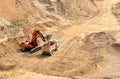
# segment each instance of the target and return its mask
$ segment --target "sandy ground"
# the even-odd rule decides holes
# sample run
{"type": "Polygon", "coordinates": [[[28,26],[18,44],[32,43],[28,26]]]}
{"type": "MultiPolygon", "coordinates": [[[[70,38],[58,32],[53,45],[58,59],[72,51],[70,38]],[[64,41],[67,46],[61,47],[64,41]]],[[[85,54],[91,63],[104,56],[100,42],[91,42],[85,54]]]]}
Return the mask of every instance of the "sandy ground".
{"type": "MultiPolygon", "coordinates": [[[[0,79],[120,79],[120,55],[119,50],[120,47],[118,46],[113,45],[115,41],[119,43],[119,35],[120,31],[119,30],[120,28],[118,22],[114,16],[111,10],[112,5],[118,3],[119,0],[104,0],[102,4],[104,6],[100,7],[99,5],[100,10],[99,14],[98,14],[93,18],[82,24],[78,23],[74,23],[67,27],[61,30],[61,29],[54,28],[54,29],[47,28],[52,33],[54,38],[56,38],[60,40],[60,46],[59,51],[55,52],[53,56],[47,56],[41,55],[42,53],[41,51],[31,54],[30,55],[28,51],[23,53],[16,49],[19,49],[18,44],[20,40],[20,38],[13,39],[9,39],[9,40],[0,44],[0,79]]],[[[46,31],[47,32],[49,33],[50,32],[46,31]]],[[[63,24],[65,23],[64,21],[63,24]]]]}

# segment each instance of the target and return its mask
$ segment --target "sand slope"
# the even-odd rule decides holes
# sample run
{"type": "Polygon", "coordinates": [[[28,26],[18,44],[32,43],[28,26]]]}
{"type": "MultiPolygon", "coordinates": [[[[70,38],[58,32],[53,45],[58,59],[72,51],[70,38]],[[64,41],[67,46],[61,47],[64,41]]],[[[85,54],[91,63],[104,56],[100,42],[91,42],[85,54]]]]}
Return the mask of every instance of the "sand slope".
{"type": "MultiPolygon", "coordinates": [[[[58,14],[54,15],[57,16],[61,16],[62,18],[63,20],[58,23],[51,18],[50,17],[48,18],[53,20],[49,21],[44,19],[43,24],[41,20],[41,24],[39,24],[47,30],[43,32],[54,34],[53,35],[53,38],[57,38],[60,42],[60,46],[59,51],[55,52],[53,56],[47,56],[41,55],[42,53],[41,51],[35,52],[37,53],[30,54],[27,52],[22,53],[22,52],[18,50],[19,48],[18,44],[20,40],[20,38],[11,38],[4,42],[0,43],[0,78],[3,79],[33,79],[86,79],[119,79],[120,77],[120,60],[119,47],[120,49],[119,42],[120,44],[119,37],[120,30],[119,24],[119,20],[115,18],[116,11],[112,7],[120,1],[118,0],[97,0],[93,3],[88,0],[84,0],[86,1],[80,0],[85,3],[92,6],[92,11],[87,7],[85,5],[83,9],[87,9],[91,11],[89,12],[96,11],[92,14],[95,14],[94,17],[87,18],[78,18],[85,21],[84,22],[74,21],[65,21],[66,18],[67,17],[67,20],[70,15],[69,16],[65,16],[61,15],[65,13],[58,14]],[[114,45],[114,43],[116,43],[119,45],[114,45]],[[98,13],[95,12],[99,9],[98,13]],[[65,19],[63,19],[63,17],[65,17],[65,19]]],[[[52,15],[53,14],[46,10],[46,5],[44,4],[53,4],[55,5],[51,7],[54,7],[57,12],[59,13],[62,9],[59,7],[55,8],[56,7],[54,1],[55,0],[45,0],[45,2],[41,2],[44,0],[40,0],[40,5],[41,3],[42,8],[41,10],[46,12],[45,16],[41,18],[45,18],[47,14],[52,15]]],[[[25,6],[20,7],[20,8],[29,12],[31,12],[31,13],[33,18],[35,18],[34,12],[35,11],[27,10],[25,6]]],[[[74,15],[78,8],[78,5],[73,13],[71,13],[72,17],[73,19],[75,15],[74,15]]],[[[24,16],[24,11],[20,11],[22,12],[18,12],[18,13],[21,18],[23,14],[24,16]]],[[[3,16],[11,20],[13,18],[8,15],[7,16],[3,16]]],[[[63,3],[66,3],[70,1],[64,0],[63,1],[63,3]]],[[[66,14],[72,11],[65,10],[66,14]]],[[[74,8],[75,4],[74,5],[70,5],[70,7],[74,8]]],[[[24,2],[25,1],[20,1],[19,5],[24,2]]],[[[14,13],[18,11],[15,11],[15,12],[10,11],[14,13]]],[[[34,20],[30,20],[29,22],[34,20]]],[[[36,22],[36,18],[34,21],[36,22]]],[[[30,6],[29,3],[28,6],[30,6]]],[[[37,10],[36,7],[35,10],[37,10]]],[[[37,3],[36,6],[38,5],[37,3]]]]}

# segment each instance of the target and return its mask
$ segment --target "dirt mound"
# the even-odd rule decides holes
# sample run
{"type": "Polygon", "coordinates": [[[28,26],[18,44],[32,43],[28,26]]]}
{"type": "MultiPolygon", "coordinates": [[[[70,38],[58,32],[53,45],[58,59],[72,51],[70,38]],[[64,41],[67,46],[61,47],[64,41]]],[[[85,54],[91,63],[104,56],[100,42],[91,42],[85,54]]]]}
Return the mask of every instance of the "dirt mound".
{"type": "Polygon", "coordinates": [[[1,16],[6,18],[6,19],[12,23],[13,23],[17,20],[21,19],[25,20],[26,23],[30,22],[28,23],[34,23],[39,20],[40,20],[40,17],[42,19],[46,17],[46,12],[45,11],[41,11],[41,9],[40,9],[34,5],[32,1],[28,0],[24,1],[25,0],[12,0],[14,1],[9,0],[5,0],[1,2],[0,6],[1,10],[0,8],[0,14],[1,16]]]}
{"type": "Polygon", "coordinates": [[[104,45],[104,38],[107,41],[111,42],[111,38],[107,33],[101,32],[99,33],[97,33],[91,34],[82,39],[78,38],[70,38],[66,40],[62,41],[65,42],[61,44],[59,49],[61,49],[57,51],[59,52],[55,52],[55,53],[52,57],[48,57],[40,55],[41,53],[41,51],[39,51],[36,53],[31,55],[28,53],[17,53],[20,52],[16,50],[18,46],[17,45],[17,39],[12,39],[7,42],[6,42],[0,47],[5,49],[0,51],[5,52],[6,52],[6,48],[9,52],[10,53],[1,56],[1,57],[5,57],[13,60],[14,59],[17,57],[17,60],[15,60],[16,64],[15,69],[25,69],[26,71],[30,71],[34,72],[39,73],[50,75],[68,76],[70,77],[74,76],[78,76],[87,74],[97,69],[98,64],[103,63],[105,60],[103,49],[100,44],[98,45],[96,45],[96,39],[98,42],[101,39],[101,43],[102,41],[104,45]],[[81,41],[84,40],[82,46],[79,42],[81,41]],[[12,43],[12,41],[16,41],[16,43],[12,43]],[[101,38],[98,40],[97,39],[97,38],[101,38]],[[32,62],[33,64],[30,63],[32,62]],[[94,43],[93,41],[94,39],[94,43]]]}
{"type": "Polygon", "coordinates": [[[55,20],[59,20],[62,15],[63,20],[64,18],[69,19],[80,19],[78,20],[83,19],[87,18],[86,19],[93,17],[98,13],[98,9],[96,3],[94,1],[88,0],[73,0],[75,1],[71,0],[31,0],[33,1],[29,0],[25,0],[27,1],[21,0],[16,0],[12,1],[8,0],[4,0],[4,2],[3,0],[0,6],[1,6],[0,14],[3,18],[4,17],[11,22],[15,22],[14,21],[19,19],[23,19],[27,22],[31,23],[35,23],[39,21],[51,20],[51,19],[55,20]],[[6,13],[10,12],[9,13],[9,14],[6,13]],[[10,8],[7,8],[8,7],[10,8]]]}
{"type": "Polygon", "coordinates": [[[120,2],[115,4],[112,6],[112,11],[115,17],[117,18],[118,22],[120,22],[120,2]]]}
{"type": "Polygon", "coordinates": [[[60,15],[69,19],[77,19],[86,18],[93,17],[98,13],[98,9],[94,1],[92,0],[37,0],[41,3],[42,3],[45,8],[48,12],[54,13],[60,15]]]}
{"type": "Polygon", "coordinates": [[[15,61],[14,61],[10,59],[5,58],[7,59],[4,58],[3,60],[1,57],[0,64],[0,71],[6,71],[13,70],[14,69],[16,65],[15,66],[15,61]]]}
{"type": "MultiPolygon", "coordinates": [[[[14,1],[7,0],[3,0],[5,1],[1,1],[1,5],[0,14],[2,16],[7,20],[13,23],[17,20],[20,19],[24,19],[25,23],[27,23],[28,24],[23,27],[21,27],[23,33],[24,30],[26,34],[31,34],[31,30],[37,23],[38,27],[40,27],[43,32],[54,35],[53,36],[53,38],[57,38],[60,42],[60,47],[57,52],[55,52],[53,56],[47,56],[41,55],[41,51],[31,54],[27,52],[22,53],[22,52],[18,50],[19,48],[18,44],[20,40],[20,38],[11,38],[5,37],[8,39],[4,42],[0,42],[0,78],[5,79],[21,78],[22,79],[33,78],[40,79],[38,78],[47,79],[65,79],[62,77],[54,77],[57,76],[67,76],[76,79],[78,78],[83,79],[84,77],[90,79],[105,79],[109,78],[114,79],[118,78],[119,79],[120,71],[120,67],[119,46],[114,46],[113,43],[115,43],[119,44],[120,42],[119,35],[119,31],[117,31],[120,27],[119,28],[118,22],[114,16],[114,15],[118,17],[119,19],[119,2],[117,5],[118,0],[62,0],[12,0],[14,1]],[[113,4],[117,4],[115,5],[113,7],[113,4]],[[79,18],[81,22],[78,21],[79,18]],[[48,75],[53,75],[51,76],[46,76],[48,75]],[[69,21],[72,20],[74,21],[69,21]],[[84,21],[85,23],[82,22],[84,21]],[[29,25],[31,26],[26,26],[29,25]]],[[[0,22],[1,23],[0,30],[1,33],[4,37],[4,35],[13,33],[14,31],[18,33],[19,27],[18,29],[10,28],[8,30],[6,23],[4,24],[1,20],[0,22]],[[7,29],[7,33],[2,34],[7,29]],[[5,28],[5,30],[2,29],[5,28]]],[[[14,27],[10,25],[9,27],[14,27]]],[[[40,44],[42,44],[41,41],[40,44]]]]}
{"type": "MultiPolygon", "coordinates": [[[[54,53],[54,55],[50,57],[45,56],[41,55],[41,51],[39,51],[35,53],[30,55],[29,52],[22,53],[16,49],[18,49],[18,43],[20,38],[16,39],[10,39],[6,42],[0,44],[0,51],[4,53],[1,54],[1,61],[0,68],[1,66],[2,71],[6,71],[11,72],[8,74],[12,74],[13,69],[16,70],[16,73],[20,73],[17,71],[21,70],[25,70],[24,69],[32,74],[34,74],[30,72],[40,73],[39,74],[41,73],[45,75],[67,76],[72,77],[76,76],[80,76],[88,74],[91,72],[96,72],[94,71],[99,70],[99,67],[104,67],[107,59],[106,59],[107,57],[106,52],[110,52],[104,48],[106,48],[105,46],[108,46],[109,48],[106,49],[111,49],[109,46],[114,42],[115,42],[114,37],[114,32],[112,32],[112,34],[108,32],[98,32],[96,33],[92,33],[88,35],[85,36],[85,38],[77,37],[76,38],[63,36],[64,37],[59,38],[61,41],[60,47],[58,51],[54,53]],[[2,58],[7,58],[3,61],[2,58]],[[2,62],[5,62],[5,64],[3,63],[2,62]],[[64,39],[67,38],[66,40],[64,39]],[[10,62],[12,61],[13,63],[10,62]],[[31,63],[32,61],[32,65],[31,63]]],[[[22,76],[26,78],[29,73],[27,73],[22,76]],[[25,75],[26,75],[26,77],[24,76],[25,75]]],[[[115,52],[116,49],[117,48],[113,48],[115,52]]],[[[17,76],[13,76],[14,79],[17,76]]],[[[117,36],[118,33],[115,32],[117,36]]],[[[7,76],[7,73],[6,74],[7,76]]]]}
{"type": "Polygon", "coordinates": [[[14,79],[12,78],[17,79],[29,79],[27,78],[32,79],[69,79],[71,78],[64,77],[52,76],[39,74],[32,72],[22,70],[18,70],[20,71],[8,72],[6,76],[4,73],[0,73],[2,76],[0,76],[1,79],[4,79],[2,78],[7,79],[14,79]]]}
{"type": "Polygon", "coordinates": [[[0,9],[1,7],[0,12],[0,16],[4,17],[8,20],[12,22],[18,19],[24,19],[24,17],[23,13],[19,8],[15,7],[15,3],[14,5],[13,1],[9,0],[4,0],[4,2],[3,0],[1,4],[0,2],[0,9]]]}
{"type": "Polygon", "coordinates": [[[110,32],[100,32],[96,33],[93,33],[87,36],[88,39],[86,41],[87,43],[90,39],[91,41],[91,42],[95,44],[96,46],[100,46],[104,45],[102,46],[106,45],[110,45],[117,40],[115,40],[115,39],[110,32]]]}

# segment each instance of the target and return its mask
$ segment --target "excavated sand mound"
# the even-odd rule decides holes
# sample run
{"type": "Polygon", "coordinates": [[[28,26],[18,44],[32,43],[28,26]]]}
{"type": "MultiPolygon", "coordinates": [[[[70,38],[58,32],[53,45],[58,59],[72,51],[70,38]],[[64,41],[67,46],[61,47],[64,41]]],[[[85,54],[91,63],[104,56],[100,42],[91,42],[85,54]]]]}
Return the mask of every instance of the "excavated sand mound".
{"type": "MultiPolygon", "coordinates": [[[[39,73],[50,75],[65,76],[70,76],[68,77],[84,75],[94,71],[97,69],[98,69],[98,64],[99,66],[106,62],[106,54],[103,47],[107,45],[111,45],[114,41],[112,36],[109,33],[105,32],[99,32],[97,33],[93,33],[88,35],[84,38],[70,38],[63,41],[61,41],[60,47],[58,51],[54,53],[54,55],[50,57],[41,55],[41,51],[39,51],[33,54],[30,54],[26,52],[22,53],[18,50],[18,39],[11,39],[6,42],[0,44],[1,49],[0,50],[0,51],[4,53],[1,54],[1,61],[0,66],[2,71],[11,71],[11,69],[18,70],[24,70],[39,73]],[[79,43],[82,42],[81,44],[79,43]],[[12,60],[12,64],[11,62],[12,60]]],[[[63,39],[61,38],[60,38],[61,40],[63,39]]]]}
{"type": "MultiPolygon", "coordinates": [[[[20,27],[24,29],[24,30],[26,35],[31,33],[31,29],[33,25],[38,24],[38,27],[40,27],[42,31],[45,31],[45,33],[52,34],[53,38],[57,38],[59,40],[60,46],[57,52],[55,52],[53,56],[47,56],[41,55],[42,53],[40,50],[35,53],[31,54],[28,52],[20,52],[18,43],[20,42],[21,38],[11,38],[5,37],[8,39],[2,39],[2,42],[0,42],[0,78],[3,79],[39,79],[69,79],[68,76],[71,79],[120,79],[119,74],[120,76],[120,41],[119,36],[120,38],[119,15],[119,5],[118,0],[16,0],[12,1],[8,0],[3,0],[5,1],[1,1],[0,6],[0,15],[4,18],[12,23],[13,22],[19,19],[24,19],[26,24],[27,23],[28,23],[29,27],[26,25],[24,27],[20,27]],[[58,76],[63,76],[61,77],[56,77],[58,76]],[[72,20],[73,21],[68,21],[68,20],[72,20]],[[47,76],[50,75],[52,76],[47,76]]],[[[0,32],[3,36],[7,36],[6,33],[2,33],[7,30],[9,35],[9,30],[4,23],[0,20],[0,32]],[[2,26],[4,26],[5,30],[4,30],[2,26]]],[[[41,41],[40,44],[42,44],[41,41]]]]}

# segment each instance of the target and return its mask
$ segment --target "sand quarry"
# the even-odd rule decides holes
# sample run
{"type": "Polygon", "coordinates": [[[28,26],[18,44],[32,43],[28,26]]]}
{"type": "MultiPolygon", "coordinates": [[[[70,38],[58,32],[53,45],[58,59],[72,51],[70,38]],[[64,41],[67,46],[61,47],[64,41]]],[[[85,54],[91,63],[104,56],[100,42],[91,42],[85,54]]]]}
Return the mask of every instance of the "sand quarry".
{"type": "MultiPolygon", "coordinates": [[[[0,21],[0,38],[0,79],[120,79],[120,23],[120,0],[0,0],[0,16],[2,17],[0,21]],[[21,52],[18,45],[21,39],[20,37],[26,35],[30,35],[35,27],[36,24],[44,33],[48,34],[52,34],[54,38],[58,39],[60,45],[58,50],[51,56],[45,56],[40,54],[42,54],[41,50],[38,51],[32,54],[28,52],[21,52]],[[6,25],[12,24],[19,19],[24,19],[24,26],[20,28],[16,28],[10,29],[6,25]],[[13,36],[11,32],[16,32],[17,30],[18,36],[17,34],[13,36]],[[2,36],[6,36],[3,39],[2,36]]],[[[40,44],[41,45],[44,43],[39,39],[41,41],[40,44]]]]}

